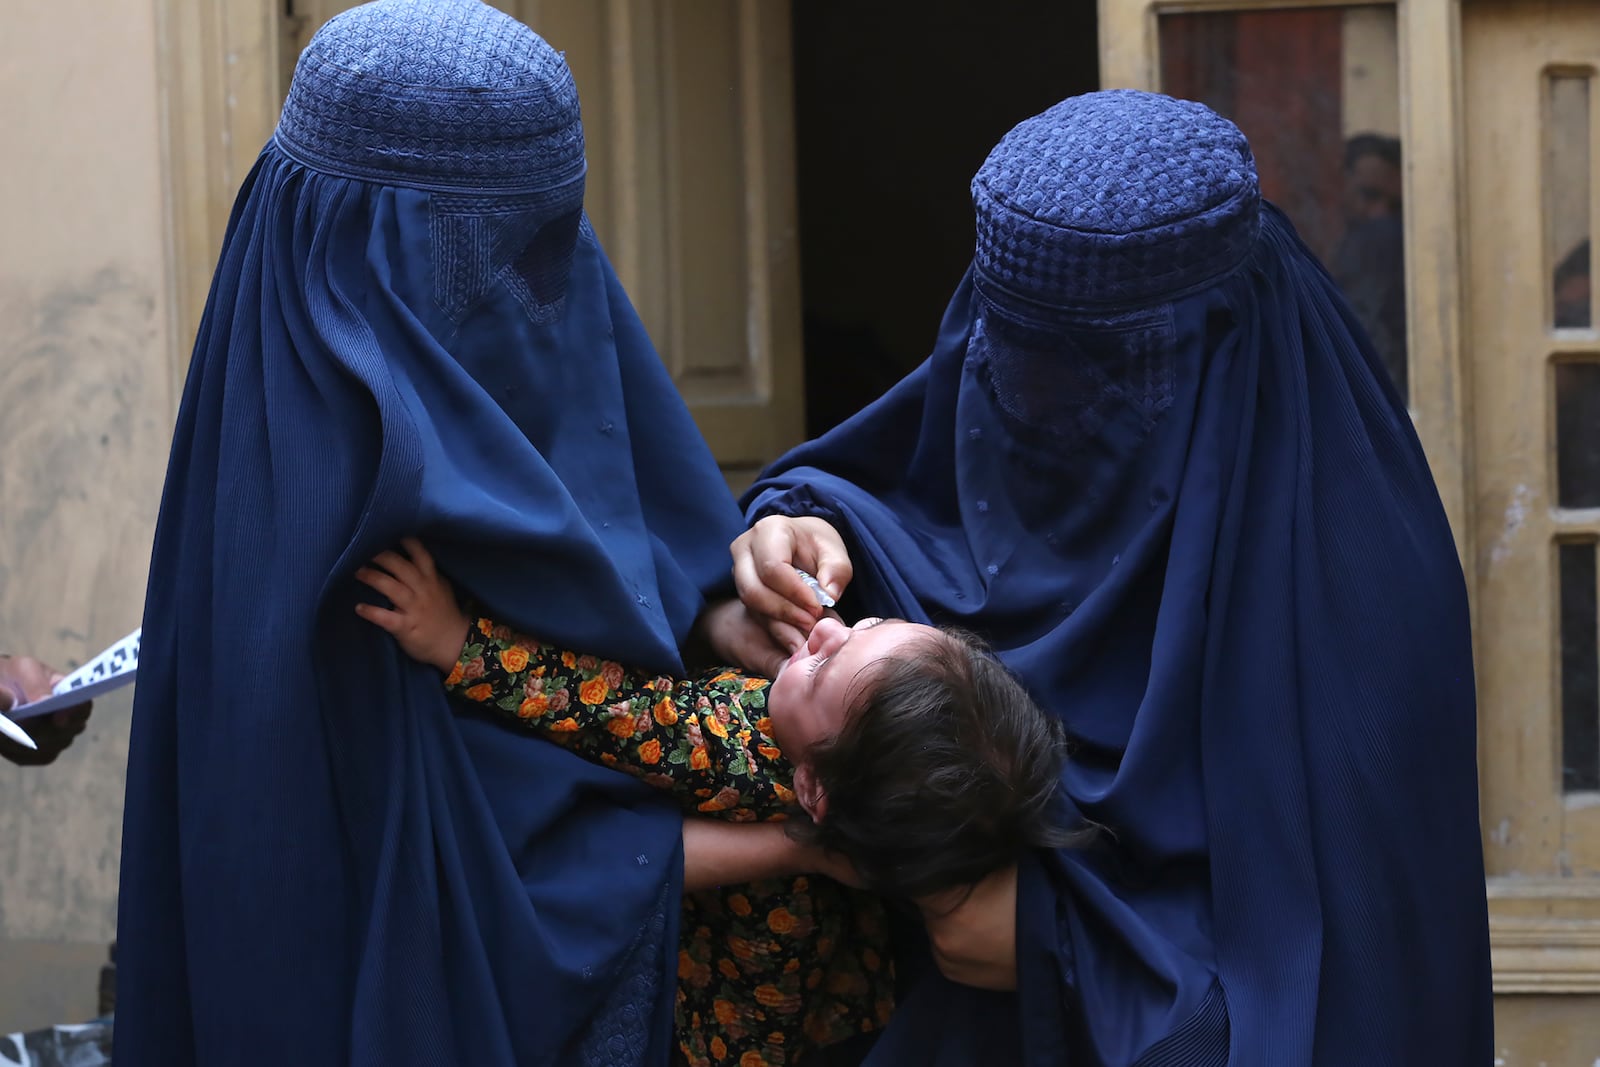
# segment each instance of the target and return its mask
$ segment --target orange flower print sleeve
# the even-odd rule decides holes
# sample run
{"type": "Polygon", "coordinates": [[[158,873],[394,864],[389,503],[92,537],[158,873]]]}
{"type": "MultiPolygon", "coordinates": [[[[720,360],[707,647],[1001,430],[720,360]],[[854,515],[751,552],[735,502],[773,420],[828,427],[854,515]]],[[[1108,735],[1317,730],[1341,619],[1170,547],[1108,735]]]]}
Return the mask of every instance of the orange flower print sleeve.
{"type": "MultiPolygon", "coordinates": [[[[675,1004],[676,1067],[725,1067],[760,1064],[783,1067],[806,1062],[810,1051],[886,1025],[892,1007],[894,976],[883,902],[823,878],[800,876],[685,894],[681,903],[678,982],[675,1004]]],[[[766,707],[768,680],[721,669],[687,682],[628,670],[614,662],[555,648],[480,618],[445,684],[459,698],[491,708],[583,757],[630,773],[672,794],[684,812],[740,822],[782,819],[792,799],[792,768],[771,739],[766,707]]]]}
{"type": "Polygon", "coordinates": [[[550,740],[561,743],[587,759],[631,773],[676,795],[684,811],[737,821],[780,820],[791,800],[793,770],[772,740],[765,707],[769,681],[728,669],[709,672],[695,680],[680,680],[628,670],[616,662],[558,649],[486,619],[479,619],[446,682],[448,689],[469,701],[497,709],[550,740]]]}

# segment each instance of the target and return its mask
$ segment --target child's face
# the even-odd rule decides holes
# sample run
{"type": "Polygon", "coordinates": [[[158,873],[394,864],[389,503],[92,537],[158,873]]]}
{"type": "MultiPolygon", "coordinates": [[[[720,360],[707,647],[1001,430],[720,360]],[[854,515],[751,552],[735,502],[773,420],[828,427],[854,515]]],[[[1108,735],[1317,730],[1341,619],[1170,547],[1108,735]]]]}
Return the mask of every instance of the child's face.
{"type": "Polygon", "coordinates": [[[796,765],[807,762],[812,745],[838,734],[845,725],[853,699],[860,695],[861,672],[889,659],[910,656],[916,643],[940,639],[942,635],[933,627],[896,620],[866,619],[849,628],[830,616],[817,621],[805,645],[784,662],[769,690],[768,699],[774,739],[787,757],[796,765]]]}

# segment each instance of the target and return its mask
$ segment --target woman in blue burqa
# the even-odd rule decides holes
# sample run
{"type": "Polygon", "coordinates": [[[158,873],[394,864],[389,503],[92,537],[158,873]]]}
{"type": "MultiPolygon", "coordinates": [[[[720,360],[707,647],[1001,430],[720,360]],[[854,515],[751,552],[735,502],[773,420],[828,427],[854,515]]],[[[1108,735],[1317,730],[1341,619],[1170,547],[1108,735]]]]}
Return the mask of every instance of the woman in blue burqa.
{"type": "Polygon", "coordinates": [[[121,883],[117,1062],[125,1067],[309,1064],[656,1067],[671,1057],[684,820],[656,790],[472,711],[448,709],[441,677],[356,616],[358,566],[416,534],[481,610],[561,644],[679,677],[681,645],[728,574],[727,544],[743,529],[734,501],[584,217],[584,148],[575,87],[563,59],[533,32],[477,0],[382,0],[341,14],[320,31],[299,62],[278,129],[245,183],[232,215],[182,400],[154,549],[130,752],[121,883]]]}
{"type": "Polygon", "coordinates": [[[926,976],[901,1006],[869,1064],[1216,1065],[1489,1064],[1492,1054],[1487,918],[1476,799],[1475,704],[1466,595],[1453,538],[1408,413],[1346,303],[1278,210],[1260,200],[1251,154],[1237,128],[1199,105],[1131,91],[1072,98],[1016,127],[994,150],[973,181],[977,252],[945,315],[931,359],[864,412],[773,464],[744,500],[753,529],[735,546],[741,593],[785,637],[807,626],[816,601],[777,564],[801,564],[842,593],[844,611],[958,624],[981,633],[1065,726],[1075,748],[1062,784],[1073,806],[1105,831],[1086,849],[1039,855],[989,882],[930,927],[945,971],[989,992],[926,976]]]}

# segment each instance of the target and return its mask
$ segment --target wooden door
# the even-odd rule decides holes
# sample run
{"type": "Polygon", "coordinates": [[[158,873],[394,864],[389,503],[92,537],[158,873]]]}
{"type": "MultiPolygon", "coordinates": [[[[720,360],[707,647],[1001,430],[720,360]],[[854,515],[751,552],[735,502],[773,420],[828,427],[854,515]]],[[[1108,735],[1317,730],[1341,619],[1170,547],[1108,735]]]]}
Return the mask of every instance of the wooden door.
{"type": "Polygon", "coordinates": [[[1589,292],[1589,241],[1600,195],[1596,181],[1600,10],[1587,1],[1472,0],[1462,10],[1469,283],[1476,539],[1475,565],[1485,850],[1495,908],[1498,991],[1546,996],[1535,1028],[1531,997],[1500,1005],[1503,1027],[1573,1035],[1571,1050],[1540,1048],[1552,1063],[1592,1064],[1600,1052],[1600,832],[1600,694],[1597,690],[1596,540],[1600,538],[1600,349],[1589,292]]]}
{"type": "Polygon", "coordinates": [[[1326,217],[1332,197],[1363,191],[1350,163],[1370,134],[1399,143],[1397,227],[1403,238],[1403,358],[1397,368],[1449,514],[1472,593],[1480,701],[1480,779],[1496,997],[1497,1064],[1590,1067],[1600,1060],[1600,716],[1596,544],[1600,539],[1600,342],[1589,292],[1588,239],[1600,210],[1600,8],[1589,0],[1403,0],[1388,4],[1345,4],[1323,0],[1100,0],[1102,75],[1106,86],[1157,89],[1204,100],[1239,121],[1256,149],[1265,193],[1284,204],[1308,240],[1334,266],[1361,210],[1345,203],[1345,220],[1326,217]],[[1330,170],[1342,170],[1342,190],[1327,186],[1330,170]]]}
{"type": "MultiPolygon", "coordinates": [[[[802,439],[804,420],[789,4],[784,0],[605,0],[499,0],[499,5],[564,51],[580,88],[590,168],[587,208],[597,231],[731,486],[741,488],[768,461],[802,439]]],[[[345,0],[290,0],[276,5],[277,33],[264,35],[238,8],[264,0],[210,0],[212,13],[183,16],[189,21],[219,23],[230,11],[235,32],[255,45],[252,88],[266,71],[274,81],[273,121],[299,51],[323,22],[351,4],[345,0]]],[[[195,323],[212,259],[197,255],[192,271],[201,296],[187,311],[195,323]]],[[[219,240],[227,206],[211,203],[206,236],[219,240]]],[[[234,116],[243,133],[270,132],[271,123],[234,116]]],[[[226,182],[238,172],[222,152],[212,169],[226,182]]],[[[235,62],[211,71],[211,80],[240,78],[235,62]]]]}
{"type": "Polygon", "coordinates": [[[742,488],[764,464],[803,438],[804,411],[789,3],[784,0],[610,0],[522,0],[512,11],[567,53],[583,101],[590,165],[589,212],[658,349],[732,486],[742,488]]]}

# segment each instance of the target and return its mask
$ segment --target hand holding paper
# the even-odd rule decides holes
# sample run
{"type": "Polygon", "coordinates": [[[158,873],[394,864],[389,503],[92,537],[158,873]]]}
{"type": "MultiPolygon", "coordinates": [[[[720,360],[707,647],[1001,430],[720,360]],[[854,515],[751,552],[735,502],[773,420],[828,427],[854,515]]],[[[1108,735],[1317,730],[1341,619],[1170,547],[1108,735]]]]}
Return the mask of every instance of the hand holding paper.
{"type": "MultiPolygon", "coordinates": [[[[56,711],[54,715],[36,719],[25,729],[0,713],[0,757],[21,765],[39,765],[51,763],[87,725],[91,704],[80,699],[71,707],[56,711]]],[[[60,673],[32,657],[0,656],[0,712],[15,711],[14,706],[49,697],[54,686],[64,680],[60,673]]]]}
{"type": "Polygon", "coordinates": [[[19,721],[55,711],[73,707],[133,682],[137,671],[141,630],[136,630],[103,651],[88,663],[64,677],[58,675],[49,692],[30,697],[31,702],[18,704],[8,712],[11,719],[19,721]]]}

